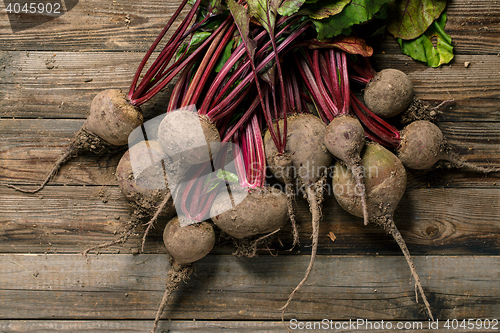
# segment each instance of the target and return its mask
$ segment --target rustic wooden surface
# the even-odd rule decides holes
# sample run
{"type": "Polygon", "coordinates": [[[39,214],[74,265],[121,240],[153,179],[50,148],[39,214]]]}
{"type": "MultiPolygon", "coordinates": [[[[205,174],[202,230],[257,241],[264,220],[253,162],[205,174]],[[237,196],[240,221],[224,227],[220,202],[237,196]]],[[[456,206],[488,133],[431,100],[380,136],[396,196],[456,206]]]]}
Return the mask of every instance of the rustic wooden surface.
{"type": "MultiPolygon", "coordinates": [[[[79,254],[83,249],[113,238],[124,229],[130,211],[116,184],[113,172],[121,153],[103,157],[80,156],[64,167],[45,190],[35,195],[26,195],[0,185],[0,332],[147,332],[151,326],[156,307],[161,297],[168,264],[159,234],[149,238],[145,254],[135,255],[141,236],[134,236],[127,243],[85,258],[79,254]]],[[[29,187],[39,183],[47,170],[82,124],[94,94],[105,88],[127,88],[141,58],[179,2],[148,0],[138,2],[81,0],[69,13],[35,28],[12,33],[6,14],[0,9],[0,183],[29,187]]],[[[412,253],[433,310],[441,325],[447,319],[500,318],[500,174],[483,175],[457,170],[438,169],[427,173],[410,171],[408,188],[396,213],[396,219],[412,253]]],[[[479,1],[454,0],[449,3],[447,30],[456,44],[454,62],[437,69],[428,68],[400,54],[397,44],[389,36],[376,45],[377,68],[395,67],[407,72],[414,82],[418,96],[434,105],[451,98],[454,102],[442,109],[439,124],[449,141],[465,159],[483,166],[500,167],[500,2],[494,0],[479,1]]],[[[415,300],[406,264],[394,242],[376,227],[363,227],[361,221],[342,211],[330,195],[324,202],[318,259],[308,285],[304,286],[286,313],[286,319],[342,321],[361,318],[373,321],[414,321],[423,325],[419,332],[429,332],[427,317],[415,300]],[[335,243],[328,237],[329,231],[336,235],[335,243]]],[[[233,244],[221,240],[211,255],[196,264],[196,275],[176,292],[174,302],[166,309],[160,329],[170,332],[285,332],[279,309],[289,293],[302,277],[309,258],[310,227],[307,203],[299,198],[296,205],[302,245],[291,252],[284,251],[290,243],[289,229],[281,232],[279,237],[284,246],[274,243],[271,252],[262,250],[257,258],[238,258],[231,256],[233,244]]],[[[146,117],[152,117],[163,112],[167,90],[144,107],[146,117]]],[[[353,332],[372,331],[359,326],[353,332]]]]}

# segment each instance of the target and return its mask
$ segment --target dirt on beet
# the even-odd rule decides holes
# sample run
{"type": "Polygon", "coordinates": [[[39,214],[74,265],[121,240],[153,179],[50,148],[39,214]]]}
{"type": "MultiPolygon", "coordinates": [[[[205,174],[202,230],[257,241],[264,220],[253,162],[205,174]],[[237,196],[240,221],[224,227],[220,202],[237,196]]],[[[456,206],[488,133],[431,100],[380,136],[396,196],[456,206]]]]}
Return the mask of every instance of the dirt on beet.
{"type": "Polygon", "coordinates": [[[426,120],[431,122],[435,122],[442,112],[440,111],[438,107],[433,107],[429,104],[427,102],[423,101],[416,97],[414,97],[412,102],[408,108],[400,114],[398,120],[402,125],[406,125],[412,122],[420,120],[426,120]]]}

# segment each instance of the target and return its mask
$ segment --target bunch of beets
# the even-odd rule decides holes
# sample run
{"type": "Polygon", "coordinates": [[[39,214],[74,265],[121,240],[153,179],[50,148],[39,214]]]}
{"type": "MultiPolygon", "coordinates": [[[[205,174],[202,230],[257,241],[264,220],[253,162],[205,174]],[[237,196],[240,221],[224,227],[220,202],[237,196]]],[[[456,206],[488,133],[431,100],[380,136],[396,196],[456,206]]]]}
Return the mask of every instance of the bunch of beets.
{"type": "MultiPolygon", "coordinates": [[[[290,220],[292,226],[294,247],[299,241],[292,203],[297,192],[308,200],[312,219],[312,250],[310,262],[305,274],[282,308],[282,313],[311,273],[317,252],[321,206],[325,185],[330,181],[337,202],[348,212],[380,227],[393,236],[403,252],[430,319],[434,319],[410,254],[392,216],[406,188],[406,169],[429,169],[439,160],[447,160],[457,167],[464,167],[480,172],[498,172],[495,168],[485,169],[462,161],[451,152],[427,107],[418,110],[402,130],[398,129],[395,119],[423,105],[414,95],[412,81],[402,72],[393,68],[375,72],[369,59],[373,52],[366,31],[388,31],[396,37],[402,46],[409,47],[419,39],[428,37],[430,31],[444,27],[446,2],[433,0],[427,9],[413,8],[416,1],[313,0],[226,0],[196,0],[169,39],[163,40],[189,1],[183,0],[138,67],[127,95],[113,88],[99,93],[92,102],[89,116],[73,141],[38,188],[30,190],[9,186],[24,192],[34,193],[42,189],[64,163],[78,154],[89,151],[104,154],[128,144],[129,148],[118,164],[116,174],[121,189],[133,208],[132,222],[128,230],[117,240],[88,249],[85,253],[126,241],[139,225],[145,225],[143,241],[160,216],[170,219],[163,232],[164,243],[171,260],[166,289],[154,323],[154,333],[170,295],[192,272],[191,264],[207,255],[216,243],[215,228],[238,244],[238,254],[254,256],[258,242],[268,240],[290,220]],[[145,124],[139,107],[167,86],[175,83],[164,114],[145,124]],[[418,24],[407,26],[412,17],[417,19],[418,24]],[[154,53],[157,58],[145,68],[154,53]],[[270,174],[275,184],[267,183],[270,174]]],[[[452,40],[441,30],[441,39],[452,40]]]]}

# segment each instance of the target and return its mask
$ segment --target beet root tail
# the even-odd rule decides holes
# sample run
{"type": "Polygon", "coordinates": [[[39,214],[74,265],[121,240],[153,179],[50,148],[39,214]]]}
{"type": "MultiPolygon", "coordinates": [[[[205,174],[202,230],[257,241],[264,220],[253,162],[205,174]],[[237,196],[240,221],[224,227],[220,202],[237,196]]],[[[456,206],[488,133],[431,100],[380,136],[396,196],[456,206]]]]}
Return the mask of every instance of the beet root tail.
{"type": "Polygon", "coordinates": [[[157,208],[155,213],[151,219],[145,224],[146,228],[142,240],[141,248],[141,252],[144,252],[144,248],[146,240],[146,238],[150,231],[154,226],[154,224],[161,213],[164,209],[171,197],[171,192],[169,191],[165,196],[163,200],[157,208]]]}
{"type": "Polygon", "coordinates": [[[310,261],[308,266],[304,277],[295,288],[289,296],[286,303],[280,310],[282,310],[282,319],[284,322],[284,313],[286,309],[292,300],[294,296],[306,282],[312,270],[316,257],[317,250],[318,246],[319,232],[319,224],[321,216],[321,213],[318,200],[315,189],[311,186],[307,186],[306,189],[307,199],[309,203],[312,217],[312,249],[311,254],[310,261]]]}
{"type": "Polygon", "coordinates": [[[181,282],[186,281],[190,276],[192,272],[192,267],[189,265],[178,265],[173,262],[167,276],[166,288],[161,301],[158,309],[156,315],[153,327],[151,332],[154,333],[156,332],[163,312],[168,303],[169,300],[172,293],[177,290],[181,282]]]}
{"type": "Polygon", "coordinates": [[[125,243],[130,237],[134,232],[136,226],[137,228],[137,223],[133,224],[132,224],[128,230],[118,238],[110,242],[105,243],[94,246],[84,250],[82,253],[86,258],[90,251],[92,251],[102,249],[106,249],[109,247],[116,245],[125,243]]]}
{"type": "Polygon", "coordinates": [[[500,172],[500,168],[498,167],[482,167],[469,162],[467,162],[463,160],[458,157],[453,153],[449,153],[444,156],[443,155],[443,159],[453,164],[456,168],[461,168],[475,172],[482,173],[487,173],[500,172]]]}
{"type": "Polygon", "coordinates": [[[293,203],[295,196],[293,188],[293,184],[289,182],[288,181],[285,187],[285,188],[287,199],[288,215],[291,223],[293,239],[292,247],[287,251],[292,251],[295,247],[295,246],[299,244],[299,235],[295,217],[295,213],[293,207],[293,203]]]}
{"type": "MultiPolygon", "coordinates": [[[[433,317],[429,302],[428,302],[423,289],[415,266],[411,256],[404,240],[402,236],[399,231],[395,225],[394,221],[391,219],[387,225],[388,233],[392,235],[394,239],[397,243],[402,251],[410,269],[412,277],[414,278],[415,287],[420,293],[425,306],[429,316],[432,321],[434,321],[434,317],[433,317]]],[[[417,301],[418,303],[418,296],[417,301]]]]}
{"type": "Polygon", "coordinates": [[[64,164],[77,155],[77,150],[70,146],[65,151],[58,159],[54,164],[52,168],[42,183],[37,188],[30,190],[20,188],[16,186],[8,184],[6,186],[14,189],[20,192],[33,194],[38,192],[43,189],[46,185],[57,173],[63,164],[64,164]]]}
{"type": "Polygon", "coordinates": [[[21,192],[34,194],[43,189],[46,185],[57,173],[62,166],[70,160],[83,152],[92,152],[97,155],[101,156],[107,153],[111,150],[117,147],[110,144],[101,138],[82,127],[77,133],[69,146],[58,159],[54,164],[52,168],[42,183],[36,189],[29,190],[21,188],[8,184],[6,186],[21,192]]]}

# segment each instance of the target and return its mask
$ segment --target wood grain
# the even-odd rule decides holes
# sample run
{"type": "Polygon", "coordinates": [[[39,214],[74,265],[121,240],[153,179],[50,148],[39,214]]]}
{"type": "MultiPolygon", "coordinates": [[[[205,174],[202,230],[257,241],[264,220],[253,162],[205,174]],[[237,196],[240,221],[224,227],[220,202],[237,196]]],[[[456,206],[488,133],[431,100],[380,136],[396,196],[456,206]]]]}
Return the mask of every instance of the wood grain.
{"type": "Polygon", "coordinates": [[[0,49],[7,50],[39,50],[62,51],[70,50],[79,51],[105,50],[122,51],[136,51],[145,52],[162,29],[182,1],[177,0],[168,2],[152,0],[133,2],[121,0],[116,1],[80,0],[72,10],[59,17],[36,28],[20,31],[13,34],[6,12],[2,11],[0,15],[0,49]],[[130,19],[130,24],[126,22],[127,14],[130,19]]]}
{"type": "MultiPolygon", "coordinates": [[[[126,229],[130,209],[117,187],[50,186],[37,195],[30,196],[2,187],[0,193],[0,253],[78,253],[85,249],[114,239],[126,229]]],[[[498,238],[500,231],[500,192],[497,187],[480,189],[472,188],[417,188],[407,190],[395,215],[395,219],[413,254],[450,255],[470,254],[483,255],[500,255],[500,242],[498,238]]],[[[389,235],[375,226],[364,227],[360,219],[352,216],[341,209],[332,195],[326,197],[323,207],[323,218],[321,222],[319,254],[381,254],[400,255],[400,250],[389,235]],[[333,243],[327,235],[332,231],[337,238],[333,243]]],[[[309,253],[311,231],[309,210],[306,201],[298,198],[295,206],[300,230],[300,245],[293,253],[309,253]]],[[[124,244],[102,251],[110,253],[131,253],[139,247],[142,234],[138,229],[138,234],[124,244]]],[[[286,227],[279,235],[283,247],[276,239],[271,246],[282,254],[286,254],[291,245],[290,229],[286,227]]],[[[161,239],[157,235],[148,239],[146,251],[150,253],[166,252],[161,239]]],[[[234,244],[221,238],[214,252],[228,254],[234,251],[234,244]]],[[[259,254],[266,255],[270,253],[263,247],[259,254]]]]}
{"type": "MultiPolygon", "coordinates": [[[[4,302],[0,303],[0,319],[12,318],[23,319],[98,319],[111,318],[123,320],[153,319],[157,303],[162,295],[168,263],[167,257],[161,255],[105,255],[84,257],[77,255],[0,255],[0,294],[4,302]]],[[[204,320],[280,320],[279,308],[290,291],[301,278],[308,261],[308,256],[263,257],[247,259],[228,256],[209,256],[196,263],[196,274],[177,292],[166,310],[163,318],[204,320]]],[[[289,308],[284,318],[316,320],[327,318],[334,320],[361,318],[372,320],[427,320],[419,304],[415,303],[413,287],[408,284],[408,268],[403,257],[320,256],[310,279],[311,284],[304,287],[289,308]]],[[[498,318],[500,314],[498,307],[499,279],[500,274],[497,256],[481,257],[417,256],[414,261],[420,272],[425,290],[437,318],[498,318]]]]}
{"type": "MultiPolygon", "coordinates": [[[[77,6],[61,17],[32,29],[18,32],[13,35],[6,13],[2,11],[0,15],[0,50],[32,50],[65,51],[69,49],[77,51],[90,51],[94,50],[105,51],[134,51],[145,52],[166,23],[179,4],[179,0],[165,2],[154,0],[149,0],[131,3],[123,0],[112,2],[104,2],[96,0],[80,0],[77,6]],[[128,13],[130,20],[130,25],[125,20],[128,13]]],[[[449,2],[447,10],[448,16],[448,23],[446,29],[457,46],[457,53],[466,54],[495,54],[499,53],[498,42],[500,35],[498,14],[500,6],[495,0],[483,1],[454,0],[449,2]]],[[[398,53],[399,49],[392,36],[388,36],[388,43],[383,45],[386,53],[398,53]]]]}
{"type": "MultiPolygon", "coordinates": [[[[90,333],[113,333],[117,332],[138,333],[143,333],[147,327],[151,327],[151,320],[118,321],[108,320],[49,320],[0,320],[0,329],[7,333],[23,333],[30,330],[42,333],[50,333],[54,332],[63,333],[77,332],[90,333]]],[[[165,320],[160,322],[159,328],[160,332],[176,333],[195,332],[212,333],[227,332],[260,332],[264,333],[275,332],[287,332],[281,321],[217,321],[213,320],[205,321],[198,320],[194,321],[165,320]]],[[[302,321],[301,325],[318,325],[313,327],[324,330],[331,329],[337,329],[343,332],[373,332],[375,325],[381,325],[381,322],[366,321],[357,323],[357,319],[363,320],[361,317],[351,321],[339,321],[329,320],[328,326],[319,326],[322,321],[302,321]]],[[[377,332],[388,333],[399,327],[404,328],[408,331],[426,333],[436,332],[437,327],[446,331],[446,321],[438,321],[435,329],[429,329],[429,321],[390,321],[384,320],[384,327],[391,327],[391,329],[377,329],[377,332]]],[[[460,332],[469,333],[476,333],[481,326],[478,321],[478,328],[470,329],[460,329],[460,332]]],[[[454,325],[461,325],[460,321],[454,325]]]]}
{"type": "MultiPolygon", "coordinates": [[[[0,52],[0,66],[5,65],[5,69],[0,71],[0,118],[86,118],[92,98],[102,89],[117,88],[128,91],[131,80],[139,63],[143,57],[142,53],[109,52],[0,52]],[[54,68],[47,69],[46,61],[53,61],[54,68]]],[[[500,74],[493,69],[500,68],[500,57],[493,55],[457,55],[453,63],[437,69],[429,68],[422,64],[411,60],[406,56],[397,53],[376,56],[376,69],[391,67],[405,71],[414,83],[416,95],[434,106],[446,100],[455,100],[442,110],[441,121],[500,121],[500,74]],[[463,66],[466,61],[471,63],[468,69],[463,66]]],[[[142,107],[147,118],[163,113],[171,90],[167,89],[142,107]]]]}

